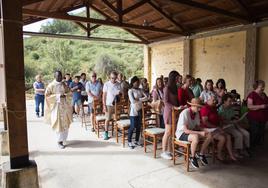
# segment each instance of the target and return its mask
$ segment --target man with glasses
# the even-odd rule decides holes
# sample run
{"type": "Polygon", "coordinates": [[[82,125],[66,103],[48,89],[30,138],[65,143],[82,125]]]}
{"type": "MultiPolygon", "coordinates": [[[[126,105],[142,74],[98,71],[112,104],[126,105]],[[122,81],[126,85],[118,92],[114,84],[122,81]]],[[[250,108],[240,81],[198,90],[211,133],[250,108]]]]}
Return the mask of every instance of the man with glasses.
{"type": "Polygon", "coordinates": [[[110,80],[105,83],[103,87],[103,110],[105,113],[106,118],[105,123],[105,127],[104,140],[108,140],[109,139],[108,134],[108,128],[109,122],[112,118],[113,112],[114,114],[114,109],[113,104],[115,100],[118,96],[121,91],[121,87],[119,83],[118,81],[117,83],[117,75],[118,75],[116,71],[112,71],[110,74],[110,80]]]}
{"type": "Polygon", "coordinates": [[[91,80],[86,83],[86,90],[88,97],[88,115],[90,115],[91,122],[92,126],[92,131],[94,131],[93,122],[93,114],[92,116],[93,110],[93,101],[96,100],[100,99],[102,92],[102,87],[100,83],[97,79],[97,74],[94,72],[93,71],[91,78],[91,80]]]}

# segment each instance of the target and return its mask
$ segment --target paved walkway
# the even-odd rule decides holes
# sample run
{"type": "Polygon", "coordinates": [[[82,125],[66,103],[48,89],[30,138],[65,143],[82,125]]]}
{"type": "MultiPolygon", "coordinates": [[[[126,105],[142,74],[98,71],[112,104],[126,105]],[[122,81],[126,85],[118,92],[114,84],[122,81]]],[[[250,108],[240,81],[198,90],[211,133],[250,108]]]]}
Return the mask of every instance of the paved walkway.
{"type": "Polygon", "coordinates": [[[42,188],[87,188],[91,187],[98,188],[135,188],[181,188],[190,187],[201,188],[212,187],[219,188],[242,188],[246,187],[251,188],[266,188],[268,184],[267,176],[268,174],[268,167],[267,150],[259,159],[245,160],[239,163],[221,164],[217,163],[197,170],[193,169],[187,174],[183,165],[179,165],[173,166],[171,161],[166,161],[160,158],[153,159],[152,153],[144,154],[142,148],[131,150],[115,143],[114,139],[107,141],[97,138],[95,134],[85,130],[78,121],[74,122],[70,129],[68,147],[63,150],[59,150],[56,145],[55,134],[48,125],[44,124],[42,120],[33,116],[34,109],[32,101],[27,101],[28,119],[28,130],[30,157],[38,163],[39,180],[42,188]]]}

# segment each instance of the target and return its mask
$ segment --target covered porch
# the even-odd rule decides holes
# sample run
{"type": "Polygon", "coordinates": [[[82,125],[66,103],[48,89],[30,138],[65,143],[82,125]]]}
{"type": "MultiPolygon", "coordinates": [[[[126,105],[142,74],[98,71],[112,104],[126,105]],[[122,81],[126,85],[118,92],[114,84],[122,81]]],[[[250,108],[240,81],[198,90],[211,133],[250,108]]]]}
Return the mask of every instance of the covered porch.
{"type": "Polygon", "coordinates": [[[200,171],[187,174],[181,168],[159,159],[155,160],[149,156],[143,154],[142,150],[131,152],[118,147],[113,141],[105,143],[96,140],[94,136],[86,133],[81,133],[82,129],[74,123],[72,139],[80,141],[74,141],[71,148],[63,152],[56,152],[46,140],[51,137],[47,126],[43,126],[41,121],[35,122],[30,116],[26,116],[28,110],[32,108],[29,102],[26,107],[24,80],[23,35],[40,36],[84,40],[132,43],[144,45],[144,77],[147,77],[152,86],[156,78],[162,75],[167,76],[168,72],[174,69],[185,75],[190,74],[195,77],[216,79],[221,77],[226,78],[228,89],[236,89],[244,97],[251,91],[254,80],[258,78],[268,82],[268,56],[266,52],[268,41],[268,29],[267,14],[268,2],[264,0],[253,1],[241,0],[219,0],[215,1],[201,0],[197,1],[171,0],[142,0],[138,1],[128,0],[124,1],[120,0],[95,0],[91,1],[73,0],[69,1],[59,0],[23,0],[7,1],[1,0],[1,29],[0,98],[0,104],[6,108],[5,122],[9,145],[9,154],[8,159],[11,169],[28,168],[31,164],[29,158],[35,159],[38,167],[40,186],[45,187],[89,187],[92,181],[93,187],[115,186],[130,187],[157,187],[170,185],[170,187],[193,185],[208,187],[244,187],[250,185],[258,187],[265,187],[266,181],[267,150],[262,152],[254,161],[247,161],[243,164],[236,164],[226,165],[218,164],[207,167],[200,171]],[[77,36],[27,32],[22,30],[24,26],[47,18],[59,19],[74,22],[87,31],[87,36],[77,36]],[[91,31],[102,25],[122,28],[136,36],[137,40],[112,39],[91,37],[91,31]],[[70,11],[84,7],[87,11],[87,17],[79,17],[68,14],[70,11]],[[103,15],[105,19],[97,19],[89,17],[91,8],[103,15]],[[44,135],[37,135],[39,131],[44,135]],[[167,181],[162,180],[163,176],[167,181]]]}

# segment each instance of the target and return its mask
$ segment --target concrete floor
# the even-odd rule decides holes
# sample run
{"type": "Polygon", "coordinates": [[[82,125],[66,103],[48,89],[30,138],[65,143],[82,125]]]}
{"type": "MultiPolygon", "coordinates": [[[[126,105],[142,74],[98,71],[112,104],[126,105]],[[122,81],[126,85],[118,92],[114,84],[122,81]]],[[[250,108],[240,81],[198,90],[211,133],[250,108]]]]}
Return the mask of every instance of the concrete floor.
{"type": "Polygon", "coordinates": [[[207,187],[214,188],[268,188],[268,147],[261,155],[260,150],[256,151],[257,156],[252,159],[245,159],[237,163],[221,164],[217,162],[206,167],[202,167],[197,170],[191,168],[191,172],[187,173],[183,164],[173,166],[171,161],[167,161],[160,158],[153,159],[152,153],[143,154],[143,148],[139,148],[131,150],[115,143],[114,139],[107,141],[97,138],[95,134],[82,128],[80,122],[75,121],[70,128],[68,147],[63,150],[59,150],[56,145],[55,134],[50,127],[42,122],[42,118],[38,119],[34,116],[34,106],[32,101],[27,101],[28,119],[28,130],[30,157],[36,161],[38,165],[39,179],[41,188],[87,188],[91,187],[98,188],[112,187],[121,188],[135,188],[161,188],[176,188],[185,187],[189,188],[194,187],[203,188],[207,187]]]}

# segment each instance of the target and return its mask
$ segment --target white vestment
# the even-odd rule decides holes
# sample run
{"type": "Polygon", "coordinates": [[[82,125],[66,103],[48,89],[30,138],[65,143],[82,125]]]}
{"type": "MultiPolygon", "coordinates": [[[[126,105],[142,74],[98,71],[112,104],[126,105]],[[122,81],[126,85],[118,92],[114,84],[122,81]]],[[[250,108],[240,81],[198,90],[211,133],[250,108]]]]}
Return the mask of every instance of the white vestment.
{"type": "Polygon", "coordinates": [[[45,103],[45,122],[51,125],[53,130],[57,132],[58,142],[66,141],[68,135],[68,131],[69,127],[72,122],[72,108],[70,100],[70,96],[68,96],[68,87],[62,82],[58,82],[54,80],[53,82],[49,84],[46,90],[45,95],[46,96],[45,103]],[[61,95],[66,95],[66,97],[62,99],[61,95]]]}

